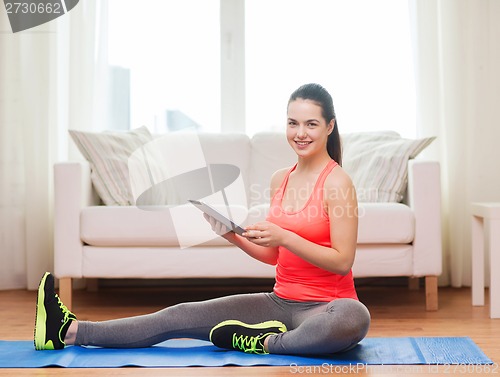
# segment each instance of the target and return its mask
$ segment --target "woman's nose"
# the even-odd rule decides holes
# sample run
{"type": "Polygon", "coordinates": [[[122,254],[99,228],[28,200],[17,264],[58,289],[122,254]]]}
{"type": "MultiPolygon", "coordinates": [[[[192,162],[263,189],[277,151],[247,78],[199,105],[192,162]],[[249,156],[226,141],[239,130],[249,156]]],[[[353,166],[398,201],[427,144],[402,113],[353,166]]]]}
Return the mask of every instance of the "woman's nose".
{"type": "Polygon", "coordinates": [[[302,125],[300,125],[297,130],[297,137],[298,137],[302,139],[306,137],[307,137],[307,132],[306,128],[302,125]]]}

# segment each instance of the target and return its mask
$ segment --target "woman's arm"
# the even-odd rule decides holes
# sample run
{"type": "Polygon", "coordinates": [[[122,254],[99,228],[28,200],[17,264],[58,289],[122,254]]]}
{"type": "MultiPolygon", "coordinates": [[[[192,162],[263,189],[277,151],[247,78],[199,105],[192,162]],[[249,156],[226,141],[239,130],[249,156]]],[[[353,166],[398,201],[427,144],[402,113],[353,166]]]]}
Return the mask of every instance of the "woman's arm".
{"type": "Polygon", "coordinates": [[[246,228],[249,237],[258,237],[249,240],[253,243],[270,247],[281,245],[308,262],[328,271],[343,275],[348,274],[353,264],[356,249],[358,224],[356,192],[351,180],[347,174],[338,166],[329,175],[325,182],[325,189],[324,200],[330,220],[330,231],[331,247],[322,246],[307,240],[292,232],[279,227],[269,222],[260,222],[246,228]]]}

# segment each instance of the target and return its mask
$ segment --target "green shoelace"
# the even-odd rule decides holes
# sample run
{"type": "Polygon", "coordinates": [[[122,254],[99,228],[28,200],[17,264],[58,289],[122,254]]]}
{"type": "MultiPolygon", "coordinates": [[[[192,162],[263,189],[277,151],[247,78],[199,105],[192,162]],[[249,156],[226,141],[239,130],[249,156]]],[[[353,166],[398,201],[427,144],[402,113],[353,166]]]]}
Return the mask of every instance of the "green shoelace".
{"type": "Polygon", "coordinates": [[[64,314],[64,316],[61,320],[62,325],[61,326],[59,332],[59,339],[63,345],[64,343],[65,345],[64,338],[66,334],[67,330],[67,328],[64,334],[62,334],[62,332],[66,325],[70,320],[72,320],[76,319],[76,316],[63,304],[58,295],[56,295],[57,301],[58,299],[58,304],[61,310],[64,314]]]}
{"type": "Polygon", "coordinates": [[[238,349],[247,353],[264,354],[269,354],[265,351],[263,342],[266,337],[275,333],[269,333],[263,334],[256,336],[252,336],[238,335],[234,332],[232,341],[232,345],[234,349],[238,349]]]}

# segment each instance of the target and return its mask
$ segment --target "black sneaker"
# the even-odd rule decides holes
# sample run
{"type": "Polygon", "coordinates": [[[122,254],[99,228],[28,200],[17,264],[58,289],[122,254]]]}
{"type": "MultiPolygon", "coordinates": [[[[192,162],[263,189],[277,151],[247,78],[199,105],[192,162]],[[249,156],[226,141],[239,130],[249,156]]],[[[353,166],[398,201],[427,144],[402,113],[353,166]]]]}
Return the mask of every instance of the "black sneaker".
{"type": "Polygon", "coordinates": [[[252,325],[235,320],[227,320],[216,325],[210,332],[210,341],[218,347],[227,349],[243,351],[247,353],[262,354],[269,354],[264,348],[264,341],[268,336],[286,332],[287,328],[284,324],[278,321],[268,321],[252,325]]]}
{"type": "Polygon", "coordinates": [[[54,285],[54,277],[47,271],[42,278],[38,290],[35,325],[34,334],[34,344],[36,350],[47,350],[62,349],[65,347],[64,338],[72,321],[77,317],[64,306],[59,297],[55,292],[54,285]]]}

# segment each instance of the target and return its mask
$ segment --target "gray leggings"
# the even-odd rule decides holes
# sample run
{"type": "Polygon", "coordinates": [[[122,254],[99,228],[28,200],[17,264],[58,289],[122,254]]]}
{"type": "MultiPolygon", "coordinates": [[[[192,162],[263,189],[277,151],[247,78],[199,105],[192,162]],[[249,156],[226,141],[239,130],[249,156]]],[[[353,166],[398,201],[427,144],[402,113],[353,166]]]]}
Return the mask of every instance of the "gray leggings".
{"type": "Polygon", "coordinates": [[[208,340],[211,329],[220,322],[227,320],[239,320],[246,323],[254,324],[270,320],[278,320],[285,324],[289,331],[277,335],[269,336],[269,353],[284,354],[310,354],[333,353],[350,349],[363,339],[367,333],[370,323],[370,315],[368,309],[359,301],[352,299],[337,299],[331,302],[300,302],[278,298],[274,293],[256,293],[235,295],[204,301],[179,304],[148,315],[98,322],[80,321],[75,344],[119,348],[148,347],[171,338],[190,338],[208,340]]]}

